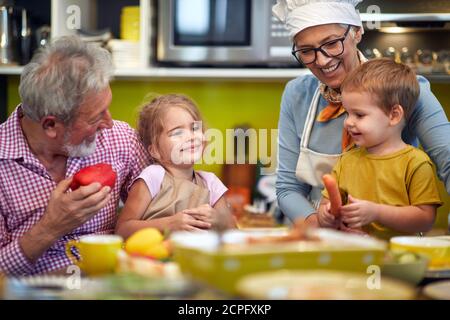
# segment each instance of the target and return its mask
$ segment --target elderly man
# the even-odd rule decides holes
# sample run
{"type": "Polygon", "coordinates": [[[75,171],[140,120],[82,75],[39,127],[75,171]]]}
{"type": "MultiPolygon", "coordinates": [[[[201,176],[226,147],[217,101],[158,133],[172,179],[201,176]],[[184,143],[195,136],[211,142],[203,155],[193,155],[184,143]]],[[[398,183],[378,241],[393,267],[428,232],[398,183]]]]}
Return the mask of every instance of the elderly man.
{"type": "Polygon", "coordinates": [[[128,187],[132,181],[148,163],[148,157],[134,130],[125,123],[112,120],[109,109],[112,96],[109,84],[113,70],[109,53],[100,47],[84,43],[76,37],[63,37],[38,53],[24,69],[21,78],[19,90],[22,103],[0,127],[0,272],[14,275],[37,274],[63,268],[71,263],[65,255],[65,243],[71,239],[76,239],[83,235],[113,233],[119,199],[125,200],[128,187]],[[113,189],[94,183],[68,193],[71,178],[79,169],[98,163],[110,163],[117,173],[117,180],[113,189]]]}

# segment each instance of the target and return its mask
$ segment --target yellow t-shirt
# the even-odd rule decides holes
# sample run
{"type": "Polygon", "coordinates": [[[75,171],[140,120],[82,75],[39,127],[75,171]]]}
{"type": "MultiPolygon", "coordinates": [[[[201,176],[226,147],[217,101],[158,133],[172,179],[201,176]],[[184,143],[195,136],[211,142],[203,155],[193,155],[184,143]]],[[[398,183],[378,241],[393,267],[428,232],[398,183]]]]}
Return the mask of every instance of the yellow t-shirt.
{"type": "MultiPolygon", "coordinates": [[[[382,204],[397,206],[403,206],[433,204],[442,204],[432,163],[427,154],[418,149],[408,145],[406,148],[392,154],[380,156],[369,154],[365,148],[355,148],[343,154],[333,169],[332,174],[337,180],[343,203],[347,204],[347,195],[349,194],[356,198],[382,204]]],[[[364,231],[370,234],[384,239],[388,239],[393,236],[404,234],[374,222],[364,227],[364,231]]],[[[325,188],[323,192],[324,197],[329,198],[325,188]]]]}

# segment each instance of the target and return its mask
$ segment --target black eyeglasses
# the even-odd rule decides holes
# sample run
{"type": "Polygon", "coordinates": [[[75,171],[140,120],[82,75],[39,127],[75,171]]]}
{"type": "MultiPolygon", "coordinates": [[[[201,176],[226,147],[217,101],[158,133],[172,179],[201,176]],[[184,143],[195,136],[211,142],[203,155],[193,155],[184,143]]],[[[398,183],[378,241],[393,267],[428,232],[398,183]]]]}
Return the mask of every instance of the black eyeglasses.
{"type": "Polygon", "coordinates": [[[293,45],[292,50],[292,54],[300,64],[310,64],[316,61],[317,57],[317,52],[320,51],[324,55],[328,57],[335,57],[341,55],[344,51],[344,42],[351,28],[350,24],[342,37],[323,43],[320,47],[316,48],[303,48],[295,50],[295,42],[293,45]]]}

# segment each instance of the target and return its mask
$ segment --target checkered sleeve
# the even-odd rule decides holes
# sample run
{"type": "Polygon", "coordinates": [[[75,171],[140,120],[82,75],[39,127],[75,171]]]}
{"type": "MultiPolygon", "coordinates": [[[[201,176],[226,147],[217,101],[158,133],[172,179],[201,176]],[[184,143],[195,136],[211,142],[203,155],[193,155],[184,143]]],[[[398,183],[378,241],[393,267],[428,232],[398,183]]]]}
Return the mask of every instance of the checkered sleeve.
{"type": "Polygon", "coordinates": [[[26,258],[19,244],[18,239],[14,240],[10,240],[11,236],[7,231],[4,220],[4,218],[0,213],[0,272],[9,275],[25,275],[31,273],[33,266],[31,262],[26,258]]]}
{"type": "Polygon", "coordinates": [[[135,130],[129,127],[129,146],[130,150],[129,155],[130,155],[129,159],[128,172],[127,178],[121,189],[121,198],[123,202],[125,202],[128,194],[128,191],[132,184],[142,171],[146,167],[150,164],[150,158],[148,154],[140,140],[135,130]]]}

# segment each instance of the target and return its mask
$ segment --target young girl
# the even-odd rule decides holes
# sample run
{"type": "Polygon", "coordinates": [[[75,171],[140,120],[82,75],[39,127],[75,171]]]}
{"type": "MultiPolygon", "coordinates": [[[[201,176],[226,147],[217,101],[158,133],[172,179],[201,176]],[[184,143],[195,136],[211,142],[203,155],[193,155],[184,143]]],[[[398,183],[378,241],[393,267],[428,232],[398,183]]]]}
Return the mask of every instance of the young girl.
{"type": "Polygon", "coordinates": [[[194,170],[192,165],[201,159],[204,147],[204,129],[199,111],[193,101],[182,95],[170,94],[157,97],[142,108],[138,123],[138,132],[154,163],[146,168],[135,181],[130,189],[129,194],[116,226],[116,233],[126,238],[141,228],[154,227],[163,232],[167,230],[171,231],[178,230],[196,231],[205,229],[234,227],[234,221],[223,196],[227,189],[221,181],[212,173],[194,170]]]}

